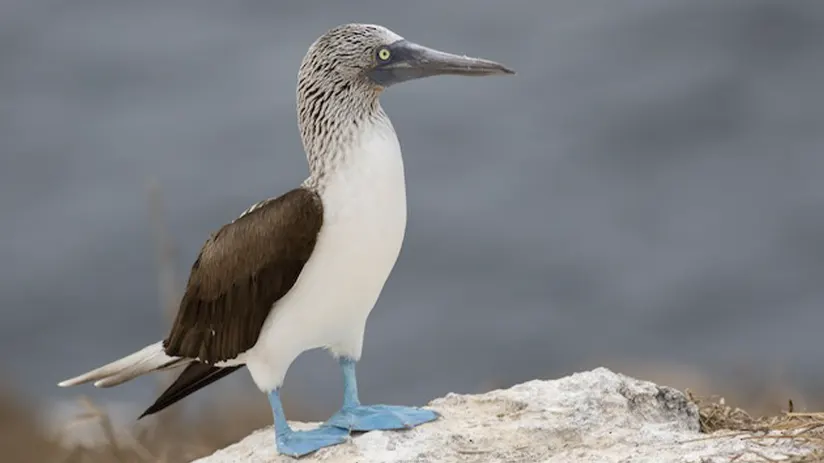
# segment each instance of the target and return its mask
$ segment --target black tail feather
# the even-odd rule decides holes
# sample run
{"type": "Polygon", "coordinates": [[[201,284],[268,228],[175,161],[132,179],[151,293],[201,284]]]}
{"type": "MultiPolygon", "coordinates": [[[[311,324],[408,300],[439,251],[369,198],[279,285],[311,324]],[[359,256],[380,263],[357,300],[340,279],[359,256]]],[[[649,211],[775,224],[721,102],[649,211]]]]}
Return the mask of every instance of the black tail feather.
{"type": "Polygon", "coordinates": [[[178,377],[138,419],[158,412],[173,404],[200,389],[230,374],[242,366],[236,366],[221,368],[212,366],[198,362],[191,362],[178,377]]]}

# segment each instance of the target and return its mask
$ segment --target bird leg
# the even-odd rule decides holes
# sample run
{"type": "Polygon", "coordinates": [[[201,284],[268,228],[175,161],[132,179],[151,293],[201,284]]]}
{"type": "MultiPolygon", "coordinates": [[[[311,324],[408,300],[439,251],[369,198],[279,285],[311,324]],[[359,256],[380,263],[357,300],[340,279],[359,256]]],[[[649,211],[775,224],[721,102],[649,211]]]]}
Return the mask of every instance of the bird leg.
{"type": "Polygon", "coordinates": [[[345,442],[348,438],[348,432],[341,429],[326,427],[305,431],[296,431],[291,428],[286,420],[278,388],[268,394],[274,417],[275,436],[277,449],[279,453],[295,457],[303,456],[325,447],[339,444],[345,442]]]}
{"type": "Polygon", "coordinates": [[[388,430],[397,429],[408,429],[436,419],[440,416],[435,411],[419,408],[389,405],[361,405],[358,395],[356,374],[355,369],[356,361],[349,358],[341,357],[339,361],[343,373],[344,383],[344,396],[342,408],[329,419],[323,426],[328,427],[334,427],[352,431],[388,430]]]}

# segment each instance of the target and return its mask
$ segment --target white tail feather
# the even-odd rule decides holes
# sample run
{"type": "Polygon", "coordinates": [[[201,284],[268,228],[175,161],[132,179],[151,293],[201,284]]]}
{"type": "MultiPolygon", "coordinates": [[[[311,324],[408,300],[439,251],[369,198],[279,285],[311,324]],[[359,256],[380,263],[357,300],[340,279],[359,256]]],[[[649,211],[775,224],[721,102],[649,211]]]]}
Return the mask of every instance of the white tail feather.
{"type": "Polygon", "coordinates": [[[170,367],[170,364],[179,358],[166,355],[161,342],[157,342],[125,357],[73,378],[57,383],[61,387],[68,387],[94,381],[94,387],[109,387],[118,385],[147,373],[170,367]]]}

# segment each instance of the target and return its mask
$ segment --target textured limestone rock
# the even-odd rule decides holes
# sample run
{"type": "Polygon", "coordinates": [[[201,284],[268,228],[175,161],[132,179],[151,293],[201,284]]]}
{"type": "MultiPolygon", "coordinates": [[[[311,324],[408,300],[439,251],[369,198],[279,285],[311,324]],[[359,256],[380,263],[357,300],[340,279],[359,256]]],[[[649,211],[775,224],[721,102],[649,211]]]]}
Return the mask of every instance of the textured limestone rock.
{"type": "MultiPolygon", "coordinates": [[[[331,463],[456,462],[657,462],[709,462],[750,461],[763,457],[779,459],[805,453],[805,449],[785,439],[767,445],[744,436],[712,437],[699,433],[698,410],[680,391],[599,369],[551,381],[530,381],[505,390],[497,390],[478,395],[451,394],[431,402],[428,406],[444,415],[439,420],[408,431],[375,431],[353,436],[349,442],[323,450],[296,461],[275,453],[273,429],[269,428],[258,431],[241,441],[196,462],[203,463],[312,462],[319,461],[331,463]]],[[[317,424],[295,424],[296,429],[311,427],[317,424]]]]}

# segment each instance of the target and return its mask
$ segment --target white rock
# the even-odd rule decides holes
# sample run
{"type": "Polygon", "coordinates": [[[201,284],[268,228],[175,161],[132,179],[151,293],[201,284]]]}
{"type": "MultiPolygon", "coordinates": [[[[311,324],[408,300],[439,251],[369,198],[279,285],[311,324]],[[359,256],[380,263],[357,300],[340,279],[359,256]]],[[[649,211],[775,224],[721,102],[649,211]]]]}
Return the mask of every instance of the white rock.
{"type": "MultiPolygon", "coordinates": [[[[709,436],[699,433],[698,410],[682,393],[674,389],[620,375],[602,368],[552,381],[530,381],[505,390],[497,390],[478,395],[449,394],[430,403],[428,407],[442,413],[440,420],[406,431],[375,431],[355,436],[349,442],[325,449],[300,459],[300,463],[321,461],[329,463],[478,462],[534,463],[539,462],[686,462],[709,463],[752,460],[760,455],[779,460],[810,451],[784,438],[767,443],[742,436],[709,436]]],[[[294,462],[298,460],[277,455],[274,444],[274,433],[271,427],[256,432],[241,441],[200,460],[196,463],[231,463],[294,462]]],[[[295,424],[295,428],[312,428],[316,424],[295,424]]]]}

